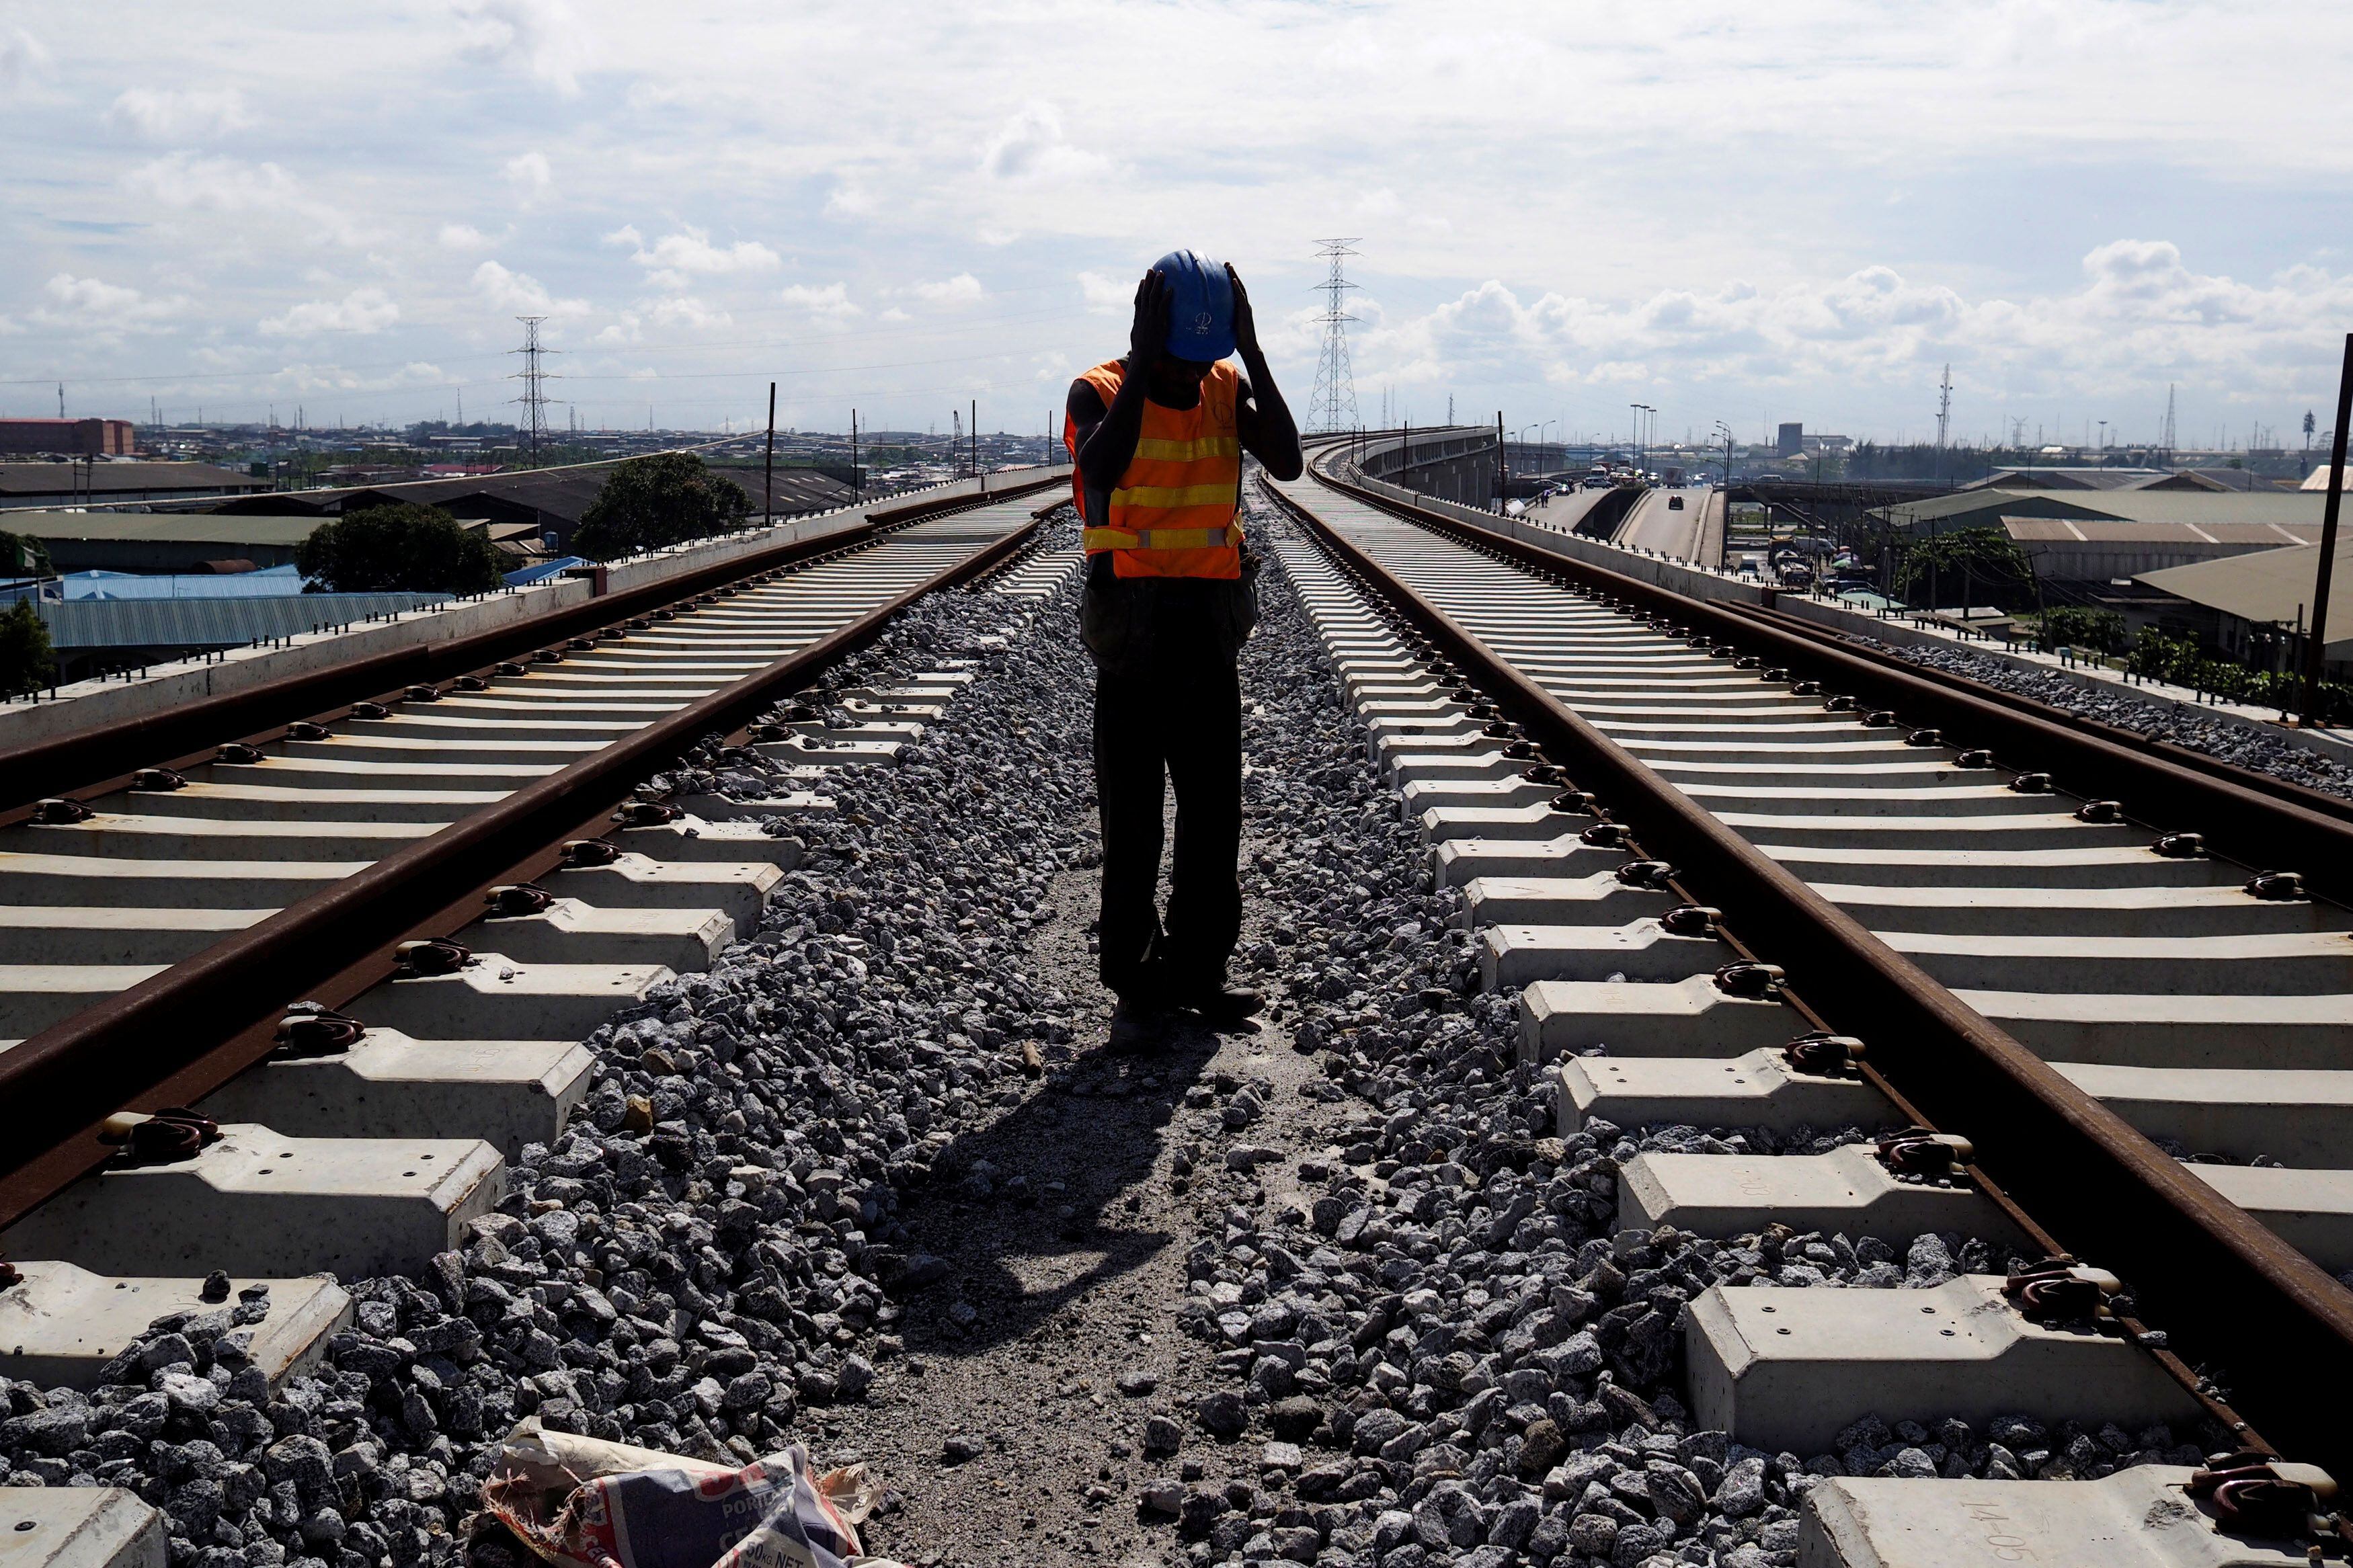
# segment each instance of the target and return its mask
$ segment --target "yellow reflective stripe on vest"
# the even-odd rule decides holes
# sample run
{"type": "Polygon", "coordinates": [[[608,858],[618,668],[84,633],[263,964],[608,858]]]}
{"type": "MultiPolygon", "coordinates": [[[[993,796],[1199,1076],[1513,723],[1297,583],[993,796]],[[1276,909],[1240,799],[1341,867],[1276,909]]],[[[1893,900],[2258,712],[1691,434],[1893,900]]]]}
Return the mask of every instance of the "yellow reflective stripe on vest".
{"type": "Polygon", "coordinates": [[[1161,529],[1137,531],[1114,528],[1089,528],[1082,531],[1082,550],[1091,553],[1109,550],[1136,550],[1140,549],[1187,550],[1238,546],[1242,541],[1239,525],[1212,529],[1161,529]]]}
{"type": "Polygon", "coordinates": [[[1179,487],[1136,487],[1111,491],[1110,503],[1113,508],[1137,507],[1172,509],[1195,506],[1232,505],[1236,500],[1237,483],[1233,480],[1179,487]]]}
{"type": "Polygon", "coordinates": [[[1141,437],[1136,444],[1134,458],[1139,460],[1189,461],[1205,458],[1240,456],[1240,447],[1238,437],[1206,437],[1190,440],[1141,437]]]}

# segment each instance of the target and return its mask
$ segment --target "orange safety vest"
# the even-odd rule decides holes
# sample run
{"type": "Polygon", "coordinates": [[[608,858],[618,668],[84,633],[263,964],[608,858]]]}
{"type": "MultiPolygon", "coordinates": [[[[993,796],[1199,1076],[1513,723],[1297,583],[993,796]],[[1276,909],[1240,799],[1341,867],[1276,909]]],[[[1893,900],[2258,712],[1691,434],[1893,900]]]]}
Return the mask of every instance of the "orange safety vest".
{"type": "MultiPolygon", "coordinates": [[[[1173,409],[1146,399],[1134,455],[1109,497],[1107,516],[1090,516],[1082,475],[1073,471],[1074,493],[1084,524],[1082,542],[1088,556],[1112,552],[1116,577],[1185,577],[1231,580],[1240,578],[1242,530],[1238,519],[1241,462],[1237,417],[1240,374],[1231,363],[1220,360],[1203,379],[1199,402],[1191,409],[1173,409]]],[[[1108,408],[1124,379],[1125,364],[1113,360],[1082,373],[1108,408]]],[[[1075,464],[1079,438],[1076,423],[1066,416],[1065,442],[1075,464]]]]}

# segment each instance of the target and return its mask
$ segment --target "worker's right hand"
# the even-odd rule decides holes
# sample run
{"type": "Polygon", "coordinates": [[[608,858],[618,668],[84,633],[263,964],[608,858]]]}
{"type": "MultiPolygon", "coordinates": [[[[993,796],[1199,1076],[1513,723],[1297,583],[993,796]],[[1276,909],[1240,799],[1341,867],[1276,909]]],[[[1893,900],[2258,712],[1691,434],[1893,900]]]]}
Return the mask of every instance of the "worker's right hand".
{"type": "Polygon", "coordinates": [[[1169,331],[1170,290],[1162,274],[1157,269],[1147,271],[1139,284],[1135,298],[1135,312],[1131,330],[1131,363],[1140,371],[1155,364],[1166,347],[1169,331]]]}

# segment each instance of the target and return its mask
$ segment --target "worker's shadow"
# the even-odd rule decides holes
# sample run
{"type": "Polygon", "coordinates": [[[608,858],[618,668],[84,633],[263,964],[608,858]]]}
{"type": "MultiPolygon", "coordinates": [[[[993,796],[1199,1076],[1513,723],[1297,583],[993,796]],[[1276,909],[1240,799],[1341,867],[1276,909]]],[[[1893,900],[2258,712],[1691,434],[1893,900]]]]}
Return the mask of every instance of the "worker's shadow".
{"type": "MultiPolygon", "coordinates": [[[[1072,1300],[1148,1263],[1173,1237],[1146,1216],[1168,1191],[1156,1172],[1186,1091],[1201,1079],[1220,1041],[1205,1026],[1176,1026],[1155,1051],[1122,1054],[1096,1043],[1069,1061],[1049,1065],[1050,1087],[992,1124],[958,1137],[930,1183],[905,1196],[901,1220],[912,1234],[904,1250],[928,1252],[948,1262],[953,1272],[927,1287],[901,1293],[902,1331],[910,1349],[941,1356],[969,1354],[1028,1334],[1072,1300]],[[1124,1095],[1101,1092],[1122,1084],[1124,1095]]],[[[1214,1178],[1205,1168],[1188,1178],[1195,1183],[1214,1178]]]]}

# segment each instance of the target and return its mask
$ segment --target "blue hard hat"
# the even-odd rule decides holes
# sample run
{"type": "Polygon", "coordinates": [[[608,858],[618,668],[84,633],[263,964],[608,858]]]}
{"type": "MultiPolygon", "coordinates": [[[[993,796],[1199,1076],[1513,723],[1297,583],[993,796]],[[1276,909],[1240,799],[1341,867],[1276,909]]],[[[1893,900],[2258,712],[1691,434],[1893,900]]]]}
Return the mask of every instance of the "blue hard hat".
{"type": "Polygon", "coordinates": [[[1163,276],[1170,292],[1169,330],[1166,352],[1177,358],[1203,363],[1222,360],[1236,352],[1231,285],[1223,265],[1187,248],[1170,252],[1152,264],[1163,276]]]}

